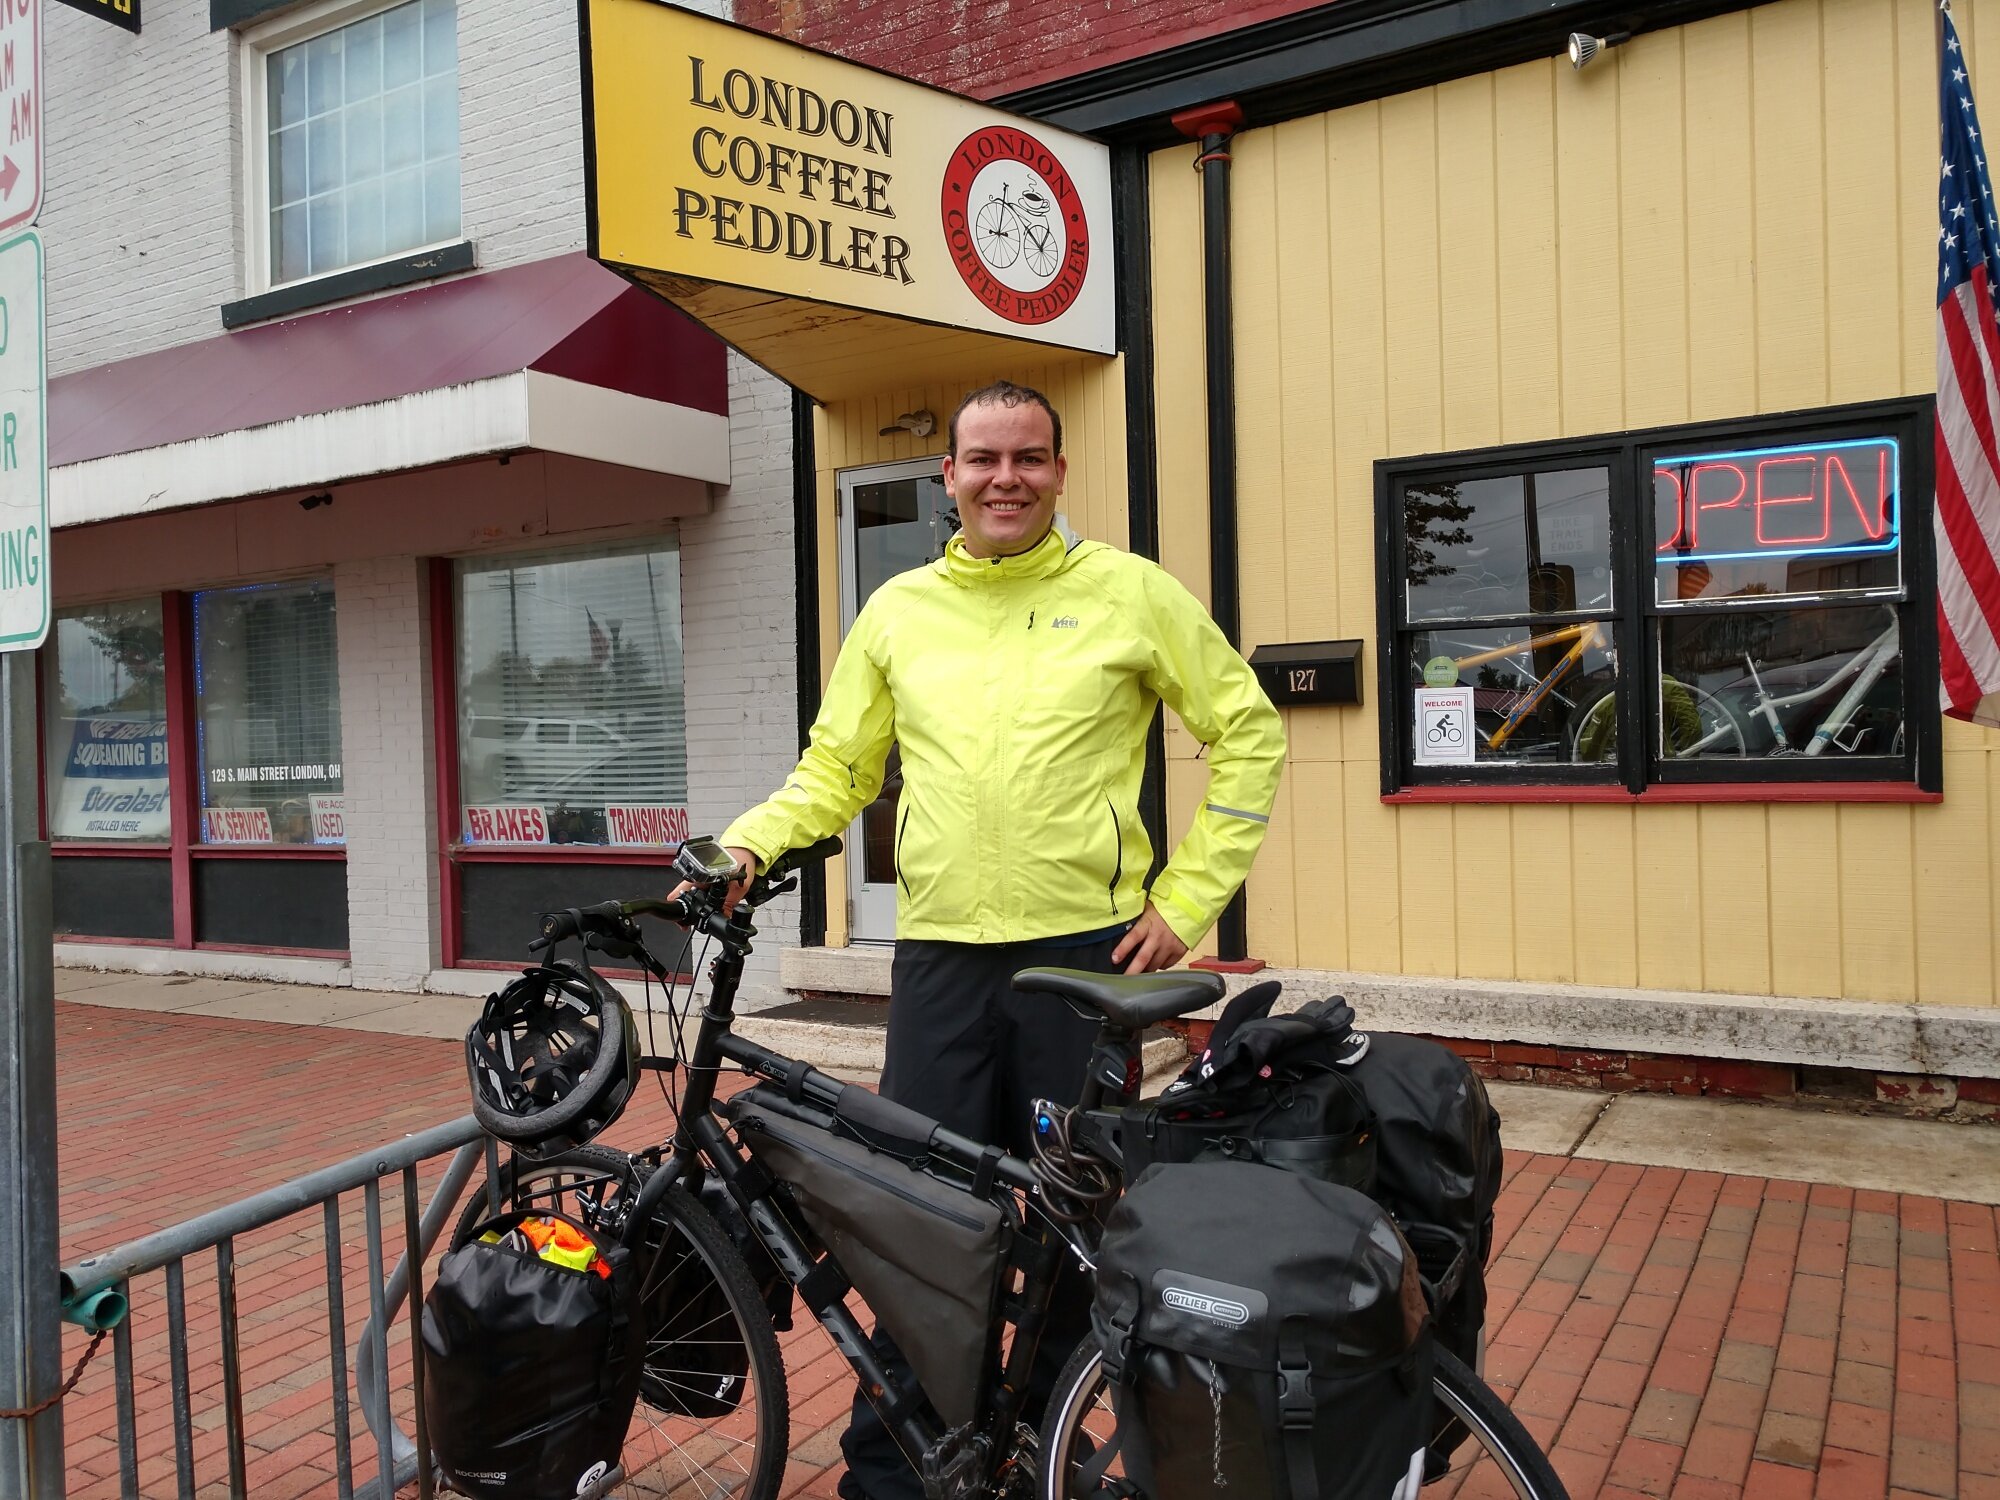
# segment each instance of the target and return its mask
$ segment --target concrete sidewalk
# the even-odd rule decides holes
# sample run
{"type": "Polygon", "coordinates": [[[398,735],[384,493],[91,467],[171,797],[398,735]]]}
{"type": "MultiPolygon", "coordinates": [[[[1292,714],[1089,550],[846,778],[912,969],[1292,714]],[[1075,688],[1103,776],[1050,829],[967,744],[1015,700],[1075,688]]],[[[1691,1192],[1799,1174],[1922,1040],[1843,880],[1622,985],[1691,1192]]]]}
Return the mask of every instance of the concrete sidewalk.
{"type": "MultiPolygon", "coordinates": [[[[1979,1127],[1828,1116],[1747,1104],[1622,1098],[1496,1087],[1509,1147],[1490,1281],[1487,1375],[1553,1456],[1574,1497],[2000,1497],[2000,1224],[1992,1207],[2000,1133],[1979,1127]],[[1896,1178],[1895,1189],[1799,1180],[1804,1177],[1896,1178]]],[[[467,1001],[59,971],[58,1028],[63,1258],[75,1259],[466,1110],[458,1035],[467,1001]]],[[[334,1493],[322,1220],[312,1213],[236,1245],[251,1494],[272,1499],[334,1493]]],[[[785,1495],[832,1496],[851,1380],[816,1326],[787,1338],[794,1428],[785,1495]]],[[[173,1495],[173,1432],[161,1278],[134,1286],[141,1495],[173,1495]]],[[[188,1264],[195,1453],[205,1494],[223,1493],[223,1408],[211,1257],[188,1264]]],[[[119,1493],[109,1349],[65,1404],[72,1500],[119,1493]]],[[[365,1311],[366,1236],[358,1203],[347,1203],[340,1238],[350,1345],[365,1311]]],[[[664,1138],[672,1125],[664,1102],[648,1088],[611,1133],[624,1146],[664,1138]]],[[[384,1194],[383,1239],[393,1260],[402,1234],[393,1188],[384,1194]]],[[[373,1467],[357,1413],[357,1480],[373,1467]]],[[[392,1367],[407,1360],[402,1326],[392,1333],[392,1367]]],[[[84,1343],[71,1329],[66,1363],[84,1343]]]]}

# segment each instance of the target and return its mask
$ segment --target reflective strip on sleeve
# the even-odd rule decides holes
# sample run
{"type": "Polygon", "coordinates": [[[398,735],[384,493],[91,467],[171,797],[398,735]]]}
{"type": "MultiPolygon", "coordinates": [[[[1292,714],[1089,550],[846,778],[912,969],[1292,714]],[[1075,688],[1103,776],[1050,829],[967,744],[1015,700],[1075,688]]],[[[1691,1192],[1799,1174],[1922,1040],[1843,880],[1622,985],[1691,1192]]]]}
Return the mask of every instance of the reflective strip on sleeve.
{"type": "Polygon", "coordinates": [[[1216,813],[1246,820],[1261,824],[1269,824],[1269,815],[1236,809],[1209,802],[1205,804],[1206,810],[1216,813]]]}

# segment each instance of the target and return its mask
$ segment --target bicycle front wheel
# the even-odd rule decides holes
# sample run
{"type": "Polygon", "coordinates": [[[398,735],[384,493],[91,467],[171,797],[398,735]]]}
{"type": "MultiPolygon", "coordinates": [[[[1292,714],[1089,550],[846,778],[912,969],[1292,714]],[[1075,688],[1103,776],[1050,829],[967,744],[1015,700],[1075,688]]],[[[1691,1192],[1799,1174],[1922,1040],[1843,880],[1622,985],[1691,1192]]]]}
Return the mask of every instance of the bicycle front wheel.
{"type": "MultiPolygon", "coordinates": [[[[1546,1456],[1483,1380],[1441,1347],[1437,1352],[1433,1387],[1439,1423],[1455,1417],[1469,1433],[1444,1464],[1435,1461],[1425,1483],[1425,1497],[1513,1495],[1520,1500],[1568,1500],[1567,1493],[1546,1456]]],[[[1042,1471],[1037,1481],[1037,1500],[1113,1500],[1109,1485],[1087,1494],[1080,1473],[1086,1461],[1112,1439],[1116,1424],[1100,1352],[1093,1339],[1084,1340],[1057,1379],[1041,1436],[1042,1471]]],[[[1111,1478],[1122,1475],[1122,1465],[1115,1458],[1108,1467],[1111,1478]]]]}
{"type": "MultiPolygon", "coordinates": [[[[636,1254],[643,1275],[638,1294],[648,1338],[639,1404],[622,1459],[629,1477],[619,1494],[694,1500],[775,1500],[784,1470],[789,1438],[789,1411],[784,1367],[770,1313],[746,1261],[712,1213],[678,1186],[665,1195],[636,1254]]],[[[608,1147],[587,1146],[540,1161],[514,1159],[501,1166],[500,1194],[509,1207],[547,1207],[604,1230],[615,1224],[651,1169],[608,1147]]],[[[461,1215],[452,1243],[460,1243],[487,1215],[487,1190],[482,1184],[461,1215]]]]}

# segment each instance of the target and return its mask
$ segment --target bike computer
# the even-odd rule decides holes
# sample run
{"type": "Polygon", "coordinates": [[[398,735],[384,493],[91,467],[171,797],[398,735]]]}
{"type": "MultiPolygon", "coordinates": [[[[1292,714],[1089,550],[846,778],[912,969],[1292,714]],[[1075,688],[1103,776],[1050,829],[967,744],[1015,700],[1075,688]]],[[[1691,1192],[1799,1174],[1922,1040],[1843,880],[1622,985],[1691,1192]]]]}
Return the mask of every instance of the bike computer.
{"type": "Polygon", "coordinates": [[[703,886],[730,881],[742,875],[742,867],[717,841],[708,837],[693,837],[684,841],[674,861],[673,870],[684,879],[703,886]]]}

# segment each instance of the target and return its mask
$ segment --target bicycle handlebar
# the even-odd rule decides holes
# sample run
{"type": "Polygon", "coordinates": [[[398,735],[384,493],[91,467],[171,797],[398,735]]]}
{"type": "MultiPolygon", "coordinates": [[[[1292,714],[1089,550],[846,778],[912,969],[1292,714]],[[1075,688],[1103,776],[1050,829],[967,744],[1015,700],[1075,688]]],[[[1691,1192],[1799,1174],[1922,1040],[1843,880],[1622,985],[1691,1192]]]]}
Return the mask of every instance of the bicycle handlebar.
{"type": "MultiPolygon", "coordinates": [[[[559,942],[578,937],[595,939],[616,956],[632,956],[631,947],[639,942],[632,918],[648,915],[688,926],[710,919],[721,921],[717,904],[720,883],[704,888],[698,885],[677,899],[639,898],[601,902],[591,906],[542,913],[540,934],[528,944],[529,952],[540,953],[559,942]]],[[[796,884],[786,877],[806,863],[821,861],[841,851],[842,840],[832,836],[807,847],[785,851],[751,881],[743,903],[754,908],[796,884]]]]}

